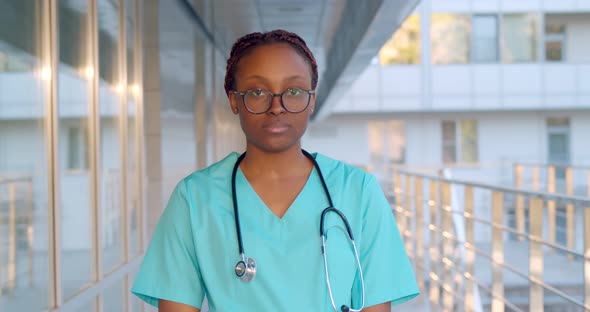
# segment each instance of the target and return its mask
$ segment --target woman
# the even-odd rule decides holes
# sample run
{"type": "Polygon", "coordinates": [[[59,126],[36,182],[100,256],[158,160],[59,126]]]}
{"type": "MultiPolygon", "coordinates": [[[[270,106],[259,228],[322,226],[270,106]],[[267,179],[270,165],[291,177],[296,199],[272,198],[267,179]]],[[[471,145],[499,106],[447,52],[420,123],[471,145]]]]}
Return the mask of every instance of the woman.
{"type": "Polygon", "coordinates": [[[227,65],[225,88],[233,113],[238,115],[247,143],[246,152],[242,155],[232,153],[222,160],[185,178],[177,185],[159,222],[132,290],[139,297],[163,312],[198,312],[206,295],[210,311],[361,311],[369,312],[390,311],[390,306],[413,298],[418,294],[418,288],[389,205],[374,177],[360,170],[319,154],[309,154],[301,149],[301,139],[315,106],[315,93],[318,77],[315,59],[303,40],[295,34],[281,30],[266,33],[253,33],[240,38],[233,46],[227,65]]]}

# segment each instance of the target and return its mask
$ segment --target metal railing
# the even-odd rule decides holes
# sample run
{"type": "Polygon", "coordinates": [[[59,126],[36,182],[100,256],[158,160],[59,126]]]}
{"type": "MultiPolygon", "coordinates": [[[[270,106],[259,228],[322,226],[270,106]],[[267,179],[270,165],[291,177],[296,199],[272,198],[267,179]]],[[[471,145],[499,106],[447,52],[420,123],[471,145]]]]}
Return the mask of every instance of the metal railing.
{"type": "Polygon", "coordinates": [[[520,188],[525,188],[537,191],[540,190],[552,193],[558,192],[558,186],[562,186],[563,193],[568,195],[583,194],[590,196],[590,166],[579,166],[573,165],[551,164],[525,163],[513,163],[513,171],[515,187],[520,188]]]}
{"type": "MultiPolygon", "coordinates": [[[[571,196],[576,194],[585,195],[590,197],[590,167],[586,166],[578,166],[554,164],[515,163],[513,167],[515,187],[519,189],[531,189],[535,191],[542,190],[548,193],[561,193],[571,196]]],[[[567,248],[574,248],[574,209],[572,205],[568,204],[565,209],[565,217],[566,221],[565,228],[567,239],[567,248]]],[[[555,243],[556,237],[556,225],[557,211],[555,202],[550,202],[548,206],[548,230],[549,242],[555,243]]],[[[525,222],[523,212],[523,202],[518,200],[517,204],[516,217],[517,230],[523,231],[525,222]]]]}
{"type": "Polygon", "coordinates": [[[570,309],[590,311],[590,198],[578,197],[456,180],[394,169],[392,176],[394,212],[408,252],[415,264],[418,283],[433,305],[440,305],[444,311],[458,310],[463,311],[542,311],[546,308],[570,309]],[[551,222],[543,219],[545,214],[558,205],[578,216],[577,230],[582,235],[568,236],[566,244],[547,237],[546,228],[551,226],[551,222]],[[581,279],[572,282],[566,275],[581,279]],[[511,213],[517,216],[513,221],[510,217],[511,213]]]}
{"type": "Polygon", "coordinates": [[[0,294],[11,291],[15,288],[18,275],[27,274],[29,286],[33,284],[33,247],[34,233],[33,218],[34,214],[33,207],[33,181],[31,177],[16,177],[12,178],[0,178],[0,294]],[[24,262],[18,261],[19,251],[24,251],[18,247],[23,245],[20,238],[24,235],[19,235],[19,232],[27,234],[25,237],[26,267],[23,271],[18,269],[17,265],[24,262]]]}

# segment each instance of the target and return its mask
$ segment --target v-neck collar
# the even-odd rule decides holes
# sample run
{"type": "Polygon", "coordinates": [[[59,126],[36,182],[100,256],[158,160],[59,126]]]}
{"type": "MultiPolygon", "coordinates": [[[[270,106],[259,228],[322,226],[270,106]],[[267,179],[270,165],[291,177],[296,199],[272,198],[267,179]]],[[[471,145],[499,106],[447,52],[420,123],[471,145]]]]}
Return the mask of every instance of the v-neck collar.
{"type": "MultiPolygon", "coordinates": [[[[262,208],[264,214],[267,215],[275,221],[284,221],[288,220],[289,216],[295,213],[294,211],[309,191],[308,189],[316,186],[316,183],[321,186],[319,180],[320,179],[316,168],[312,165],[312,169],[304,185],[293,201],[285,212],[285,214],[281,217],[277,216],[266,204],[252,186],[241,170],[241,168],[238,168],[236,178],[238,196],[248,200],[243,201],[246,202],[250,202],[254,201],[256,204],[250,206],[254,206],[262,208]],[[242,190],[240,193],[240,187],[242,190]]],[[[312,154],[312,155],[317,162],[317,154],[312,154]]],[[[239,207],[245,206],[243,204],[239,207]]]]}

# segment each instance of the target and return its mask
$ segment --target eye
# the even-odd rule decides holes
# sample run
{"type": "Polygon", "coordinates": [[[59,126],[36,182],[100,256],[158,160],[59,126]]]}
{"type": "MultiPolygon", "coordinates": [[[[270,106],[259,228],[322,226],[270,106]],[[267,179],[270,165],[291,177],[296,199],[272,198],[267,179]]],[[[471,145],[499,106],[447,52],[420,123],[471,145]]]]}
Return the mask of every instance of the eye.
{"type": "Polygon", "coordinates": [[[260,89],[257,89],[249,91],[250,94],[256,97],[262,96],[264,95],[264,91],[260,89]]]}
{"type": "Polygon", "coordinates": [[[286,92],[288,96],[296,96],[300,95],[303,91],[301,89],[295,88],[288,88],[286,92]]]}

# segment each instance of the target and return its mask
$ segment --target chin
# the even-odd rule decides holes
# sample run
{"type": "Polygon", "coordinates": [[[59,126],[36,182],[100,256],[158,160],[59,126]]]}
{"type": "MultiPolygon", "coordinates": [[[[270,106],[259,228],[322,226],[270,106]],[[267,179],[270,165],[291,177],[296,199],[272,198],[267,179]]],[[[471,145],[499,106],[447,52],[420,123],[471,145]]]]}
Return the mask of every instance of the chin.
{"type": "Polygon", "coordinates": [[[284,142],[264,142],[252,143],[256,148],[267,153],[281,153],[285,152],[299,145],[298,145],[299,141],[290,142],[286,142],[282,141],[284,142]]]}

